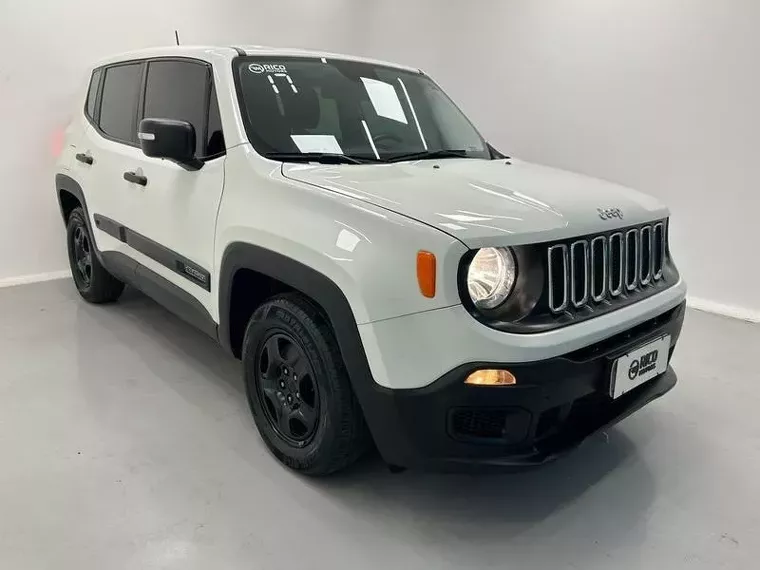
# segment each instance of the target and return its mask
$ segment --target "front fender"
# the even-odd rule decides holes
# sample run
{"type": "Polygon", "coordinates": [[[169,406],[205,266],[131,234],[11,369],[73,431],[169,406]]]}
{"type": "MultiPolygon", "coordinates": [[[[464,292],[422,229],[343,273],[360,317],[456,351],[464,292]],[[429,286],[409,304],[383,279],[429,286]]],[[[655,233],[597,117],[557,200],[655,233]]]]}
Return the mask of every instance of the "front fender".
{"type": "MultiPolygon", "coordinates": [[[[348,301],[339,287],[329,278],[308,266],[279,253],[249,243],[233,242],[226,247],[219,276],[219,307],[220,313],[219,340],[223,347],[231,352],[231,337],[230,316],[233,282],[236,272],[242,269],[252,270],[277,280],[309,297],[321,306],[338,337],[338,330],[348,334],[341,335],[345,340],[354,335],[358,337],[356,321],[348,301]]],[[[356,349],[355,345],[347,348],[356,349]]],[[[346,340],[347,345],[352,343],[346,340]]]]}
{"type": "Polygon", "coordinates": [[[218,330],[219,342],[231,353],[230,324],[230,304],[234,274],[240,269],[250,269],[270,276],[303,293],[320,305],[332,328],[353,389],[375,442],[381,450],[387,450],[397,446],[399,439],[392,431],[383,427],[389,420],[385,409],[376,405],[378,392],[383,390],[374,381],[352,308],[342,290],[329,278],[308,266],[275,252],[243,242],[234,242],[227,247],[224,254],[219,282],[220,300],[220,324],[218,330]]]}
{"type": "MultiPolygon", "coordinates": [[[[338,287],[350,305],[355,321],[361,324],[460,304],[457,280],[459,261],[467,249],[460,241],[432,227],[352,197],[283,177],[280,164],[257,156],[243,146],[232,150],[227,156],[225,192],[218,216],[217,263],[216,272],[223,273],[228,249],[236,243],[251,244],[294,261],[326,277],[338,287]],[[434,298],[425,297],[420,293],[416,272],[416,258],[419,250],[431,251],[437,258],[437,286],[434,298]]],[[[352,165],[337,165],[335,178],[350,178],[352,165]]],[[[226,292],[220,291],[220,319],[223,312],[221,303],[226,292]]],[[[274,277],[266,268],[255,270],[274,277]]]]}

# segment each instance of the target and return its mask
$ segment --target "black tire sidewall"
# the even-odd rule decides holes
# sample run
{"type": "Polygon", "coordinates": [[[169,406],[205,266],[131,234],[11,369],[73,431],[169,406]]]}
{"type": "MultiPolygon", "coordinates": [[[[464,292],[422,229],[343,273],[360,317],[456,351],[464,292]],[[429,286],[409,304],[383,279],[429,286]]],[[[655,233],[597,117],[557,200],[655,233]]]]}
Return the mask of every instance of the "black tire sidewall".
{"type": "Polygon", "coordinates": [[[69,214],[66,231],[67,249],[72,277],[76,287],[82,298],[91,303],[99,304],[113,302],[117,300],[123,291],[125,284],[113,276],[102,266],[92,232],[85,213],[81,207],[77,207],[69,214]],[[75,232],[80,226],[88,238],[91,251],[91,271],[89,283],[85,283],[78,271],[76,263],[73,240],[75,232]]]}
{"type": "Polygon", "coordinates": [[[81,209],[77,208],[71,212],[67,225],[67,249],[72,277],[78,290],[83,294],[89,293],[93,285],[94,273],[94,266],[91,275],[89,284],[84,283],[78,270],[75,257],[74,244],[74,233],[79,226],[87,235],[92,251],[93,264],[96,262],[93,241],[81,209]]]}
{"type": "Polygon", "coordinates": [[[266,303],[254,313],[247,330],[243,346],[243,362],[245,386],[249,405],[260,433],[265,443],[280,461],[291,467],[304,471],[319,470],[320,464],[333,454],[333,443],[339,436],[337,422],[341,416],[342,394],[336,388],[335,365],[327,345],[319,330],[302,321],[297,313],[288,309],[286,304],[266,303]],[[287,334],[297,343],[309,360],[315,375],[319,398],[319,418],[315,433],[302,447],[295,446],[283,438],[271,425],[264,408],[256,382],[256,356],[261,345],[270,335],[278,332],[287,334]]]}

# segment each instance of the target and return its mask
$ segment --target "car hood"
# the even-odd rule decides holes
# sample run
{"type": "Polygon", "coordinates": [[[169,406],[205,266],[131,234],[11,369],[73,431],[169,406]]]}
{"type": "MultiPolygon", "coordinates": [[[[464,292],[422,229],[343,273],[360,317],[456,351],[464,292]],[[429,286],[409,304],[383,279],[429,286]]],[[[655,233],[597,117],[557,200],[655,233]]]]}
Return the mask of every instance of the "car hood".
{"type": "Polygon", "coordinates": [[[457,238],[470,247],[532,243],[600,232],[666,217],[668,210],[654,198],[611,182],[518,160],[445,159],[385,164],[349,165],[283,164],[283,176],[364,201],[430,225],[457,238]],[[617,209],[622,217],[606,215],[599,210],[617,209]]]}

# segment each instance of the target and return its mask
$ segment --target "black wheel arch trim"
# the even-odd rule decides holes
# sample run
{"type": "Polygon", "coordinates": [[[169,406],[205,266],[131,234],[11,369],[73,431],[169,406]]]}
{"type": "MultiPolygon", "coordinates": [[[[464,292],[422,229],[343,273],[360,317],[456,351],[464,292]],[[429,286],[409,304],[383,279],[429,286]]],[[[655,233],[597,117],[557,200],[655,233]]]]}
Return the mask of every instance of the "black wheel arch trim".
{"type": "Polygon", "coordinates": [[[349,302],[338,285],[328,277],[316,270],[282,254],[248,243],[234,242],[227,246],[223,255],[219,279],[219,310],[220,320],[218,330],[219,342],[229,353],[234,354],[231,339],[231,325],[230,312],[234,277],[238,270],[252,270],[276,280],[305,295],[320,306],[333,331],[352,386],[376,445],[381,453],[399,445],[403,440],[393,427],[383,427],[401,425],[387,414],[395,412],[384,405],[384,400],[379,395],[391,395],[394,391],[382,387],[374,381],[355,317],[349,302]]]}
{"type": "Polygon", "coordinates": [[[244,242],[233,242],[227,246],[222,257],[219,281],[220,342],[226,350],[233,354],[230,314],[234,276],[240,270],[251,270],[281,282],[291,288],[304,294],[320,305],[333,328],[344,356],[353,354],[358,349],[364,360],[364,366],[354,365],[354,369],[365,368],[360,372],[369,374],[369,368],[360,339],[355,317],[348,301],[340,288],[329,278],[312,268],[277,252],[244,242]]]}
{"type": "Polygon", "coordinates": [[[61,173],[55,175],[56,195],[64,224],[66,223],[66,214],[61,197],[61,191],[65,191],[77,198],[85,211],[87,213],[86,203],[82,189],[78,182],[69,176],[61,173]]]}
{"type": "Polygon", "coordinates": [[[85,214],[85,220],[88,231],[92,239],[94,249],[99,262],[103,263],[102,255],[96,244],[95,234],[91,225],[90,217],[84,193],[80,184],[74,178],[62,173],[57,173],[55,177],[56,194],[64,226],[67,224],[67,220],[66,213],[62,199],[62,191],[67,192],[75,197],[79,202],[85,214]]]}

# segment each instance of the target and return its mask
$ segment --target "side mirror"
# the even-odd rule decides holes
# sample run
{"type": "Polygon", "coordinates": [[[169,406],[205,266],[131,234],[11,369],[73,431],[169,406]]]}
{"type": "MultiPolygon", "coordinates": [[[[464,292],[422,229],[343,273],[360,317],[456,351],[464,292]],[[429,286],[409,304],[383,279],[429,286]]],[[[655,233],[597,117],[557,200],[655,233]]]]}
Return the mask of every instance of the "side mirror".
{"type": "Polygon", "coordinates": [[[195,157],[196,135],[193,125],[186,121],[163,119],[144,119],[139,123],[138,136],[142,151],[146,156],[171,160],[189,170],[198,170],[204,163],[195,157]]]}

